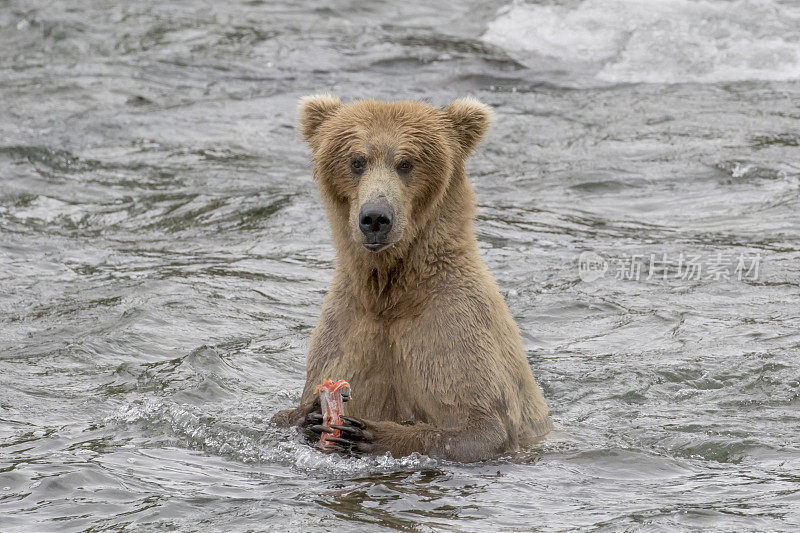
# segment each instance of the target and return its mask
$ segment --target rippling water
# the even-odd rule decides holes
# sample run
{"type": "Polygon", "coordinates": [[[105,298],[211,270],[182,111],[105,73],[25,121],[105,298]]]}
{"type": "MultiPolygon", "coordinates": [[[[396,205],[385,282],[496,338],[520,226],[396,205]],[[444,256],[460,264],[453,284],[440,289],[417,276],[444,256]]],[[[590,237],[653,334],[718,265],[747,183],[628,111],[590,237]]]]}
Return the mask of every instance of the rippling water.
{"type": "Polygon", "coordinates": [[[192,531],[332,528],[336,530],[584,530],[655,529],[796,530],[800,525],[800,148],[800,4],[769,0],[651,2],[576,0],[504,6],[489,2],[233,2],[0,1],[0,523],[1,531],[170,530],[192,531]],[[296,98],[322,90],[351,98],[422,99],[440,105],[467,93],[494,107],[497,121],[469,168],[480,203],[477,227],[481,248],[522,330],[527,353],[559,427],[542,446],[501,460],[466,466],[415,456],[402,459],[325,457],[267,423],[272,413],[299,400],[307,341],[332,273],[333,250],[304,147],[294,131],[296,98]],[[694,256],[706,270],[697,278],[649,269],[653,256],[675,264],[694,256]],[[586,282],[579,275],[579,255],[591,251],[607,266],[604,277],[586,282]],[[715,260],[729,275],[711,276],[715,260]],[[748,261],[748,273],[734,270],[739,259],[748,261]]]}

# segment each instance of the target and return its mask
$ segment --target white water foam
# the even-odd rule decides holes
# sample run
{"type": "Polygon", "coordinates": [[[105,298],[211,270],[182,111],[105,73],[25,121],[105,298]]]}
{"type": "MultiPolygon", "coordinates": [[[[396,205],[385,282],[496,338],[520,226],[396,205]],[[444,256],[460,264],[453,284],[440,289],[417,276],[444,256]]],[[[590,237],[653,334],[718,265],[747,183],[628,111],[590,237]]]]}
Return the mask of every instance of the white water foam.
{"type": "Polygon", "coordinates": [[[149,398],[125,406],[106,418],[104,422],[130,425],[143,424],[152,430],[174,436],[180,444],[199,449],[211,454],[228,457],[244,463],[286,463],[301,471],[328,476],[359,476],[402,471],[413,471],[438,468],[442,463],[430,457],[416,453],[397,459],[389,455],[354,458],[322,453],[307,445],[299,443],[295,437],[294,429],[285,430],[271,426],[265,427],[262,435],[257,436],[232,424],[225,424],[191,406],[180,405],[164,399],[149,398]]]}
{"type": "Polygon", "coordinates": [[[502,9],[498,17],[489,24],[482,40],[505,49],[521,61],[533,67],[553,58],[573,72],[591,74],[596,81],[612,83],[638,82],[661,83],[699,82],[704,83],[750,80],[800,80],[800,7],[773,0],[584,0],[563,5],[536,5],[516,2],[502,9]]]}

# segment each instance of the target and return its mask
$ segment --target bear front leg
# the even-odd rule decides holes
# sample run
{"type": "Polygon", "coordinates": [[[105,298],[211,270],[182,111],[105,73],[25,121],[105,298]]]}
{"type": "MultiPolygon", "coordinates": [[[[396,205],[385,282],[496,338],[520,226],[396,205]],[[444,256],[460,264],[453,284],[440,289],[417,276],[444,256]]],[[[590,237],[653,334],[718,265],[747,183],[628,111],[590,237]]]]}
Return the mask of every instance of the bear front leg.
{"type": "MultiPolygon", "coordinates": [[[[330,437],[328,442],[333,442],[337,451],[348,453],[371,453],[380,454],[388,451],[393,456],[398,458],[417,452],[434,457],[461,462],[471,462],[486,459],[497,455],[507,448],[508,440],[507,433],[499,421],[489,417],[468,419],[461,427],[443,428],[427,424],[403,425],[388,421],[371,421],[342,416],[347,425],[332,425],[331,428],[340,430],[343,435],[339,438],[330,437]]],[[[309,429],[317,433],[333,431],[320,425],[314,425],[309,429]]]]}

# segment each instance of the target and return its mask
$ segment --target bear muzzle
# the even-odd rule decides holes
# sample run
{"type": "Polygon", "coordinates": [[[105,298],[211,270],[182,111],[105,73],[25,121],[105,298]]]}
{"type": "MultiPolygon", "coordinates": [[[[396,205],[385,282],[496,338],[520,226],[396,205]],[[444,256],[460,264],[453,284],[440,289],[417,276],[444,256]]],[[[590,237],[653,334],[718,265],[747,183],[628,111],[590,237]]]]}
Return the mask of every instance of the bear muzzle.
{"type": "Polygon", "coordinates": [[[394,213],[391,205],[385,200],[376,201],[365,203],[360,210],[358,219],[359,227],[364,236],[363,244],[365,248],[372,252],[377,252],[391,244],[388,238],[394,223],[394,213]]]}

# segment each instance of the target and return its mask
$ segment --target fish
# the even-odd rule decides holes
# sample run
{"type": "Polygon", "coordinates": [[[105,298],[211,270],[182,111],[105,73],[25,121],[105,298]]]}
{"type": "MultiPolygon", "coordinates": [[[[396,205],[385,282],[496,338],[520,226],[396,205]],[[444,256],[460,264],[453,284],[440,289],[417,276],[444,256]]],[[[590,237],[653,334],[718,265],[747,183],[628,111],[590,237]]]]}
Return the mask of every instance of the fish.
{"type": "MultiPolygon", "coordinates": [[[[344,380],[333,381],[325,378],[320,385],[315,386],[314,394],[319,394],[320,403],[323,416],[323,426],[328,427],[332,425],[342,425],[343,403],[342,395],[345,393],[350,394],[350,384],[344,380]]],[[[331,445],[328,440],[331,437],[341,437],[341,430],[333,429],[333,433],[327,433],[323,432],[317,446],[321,448],[331,445]]]]}

